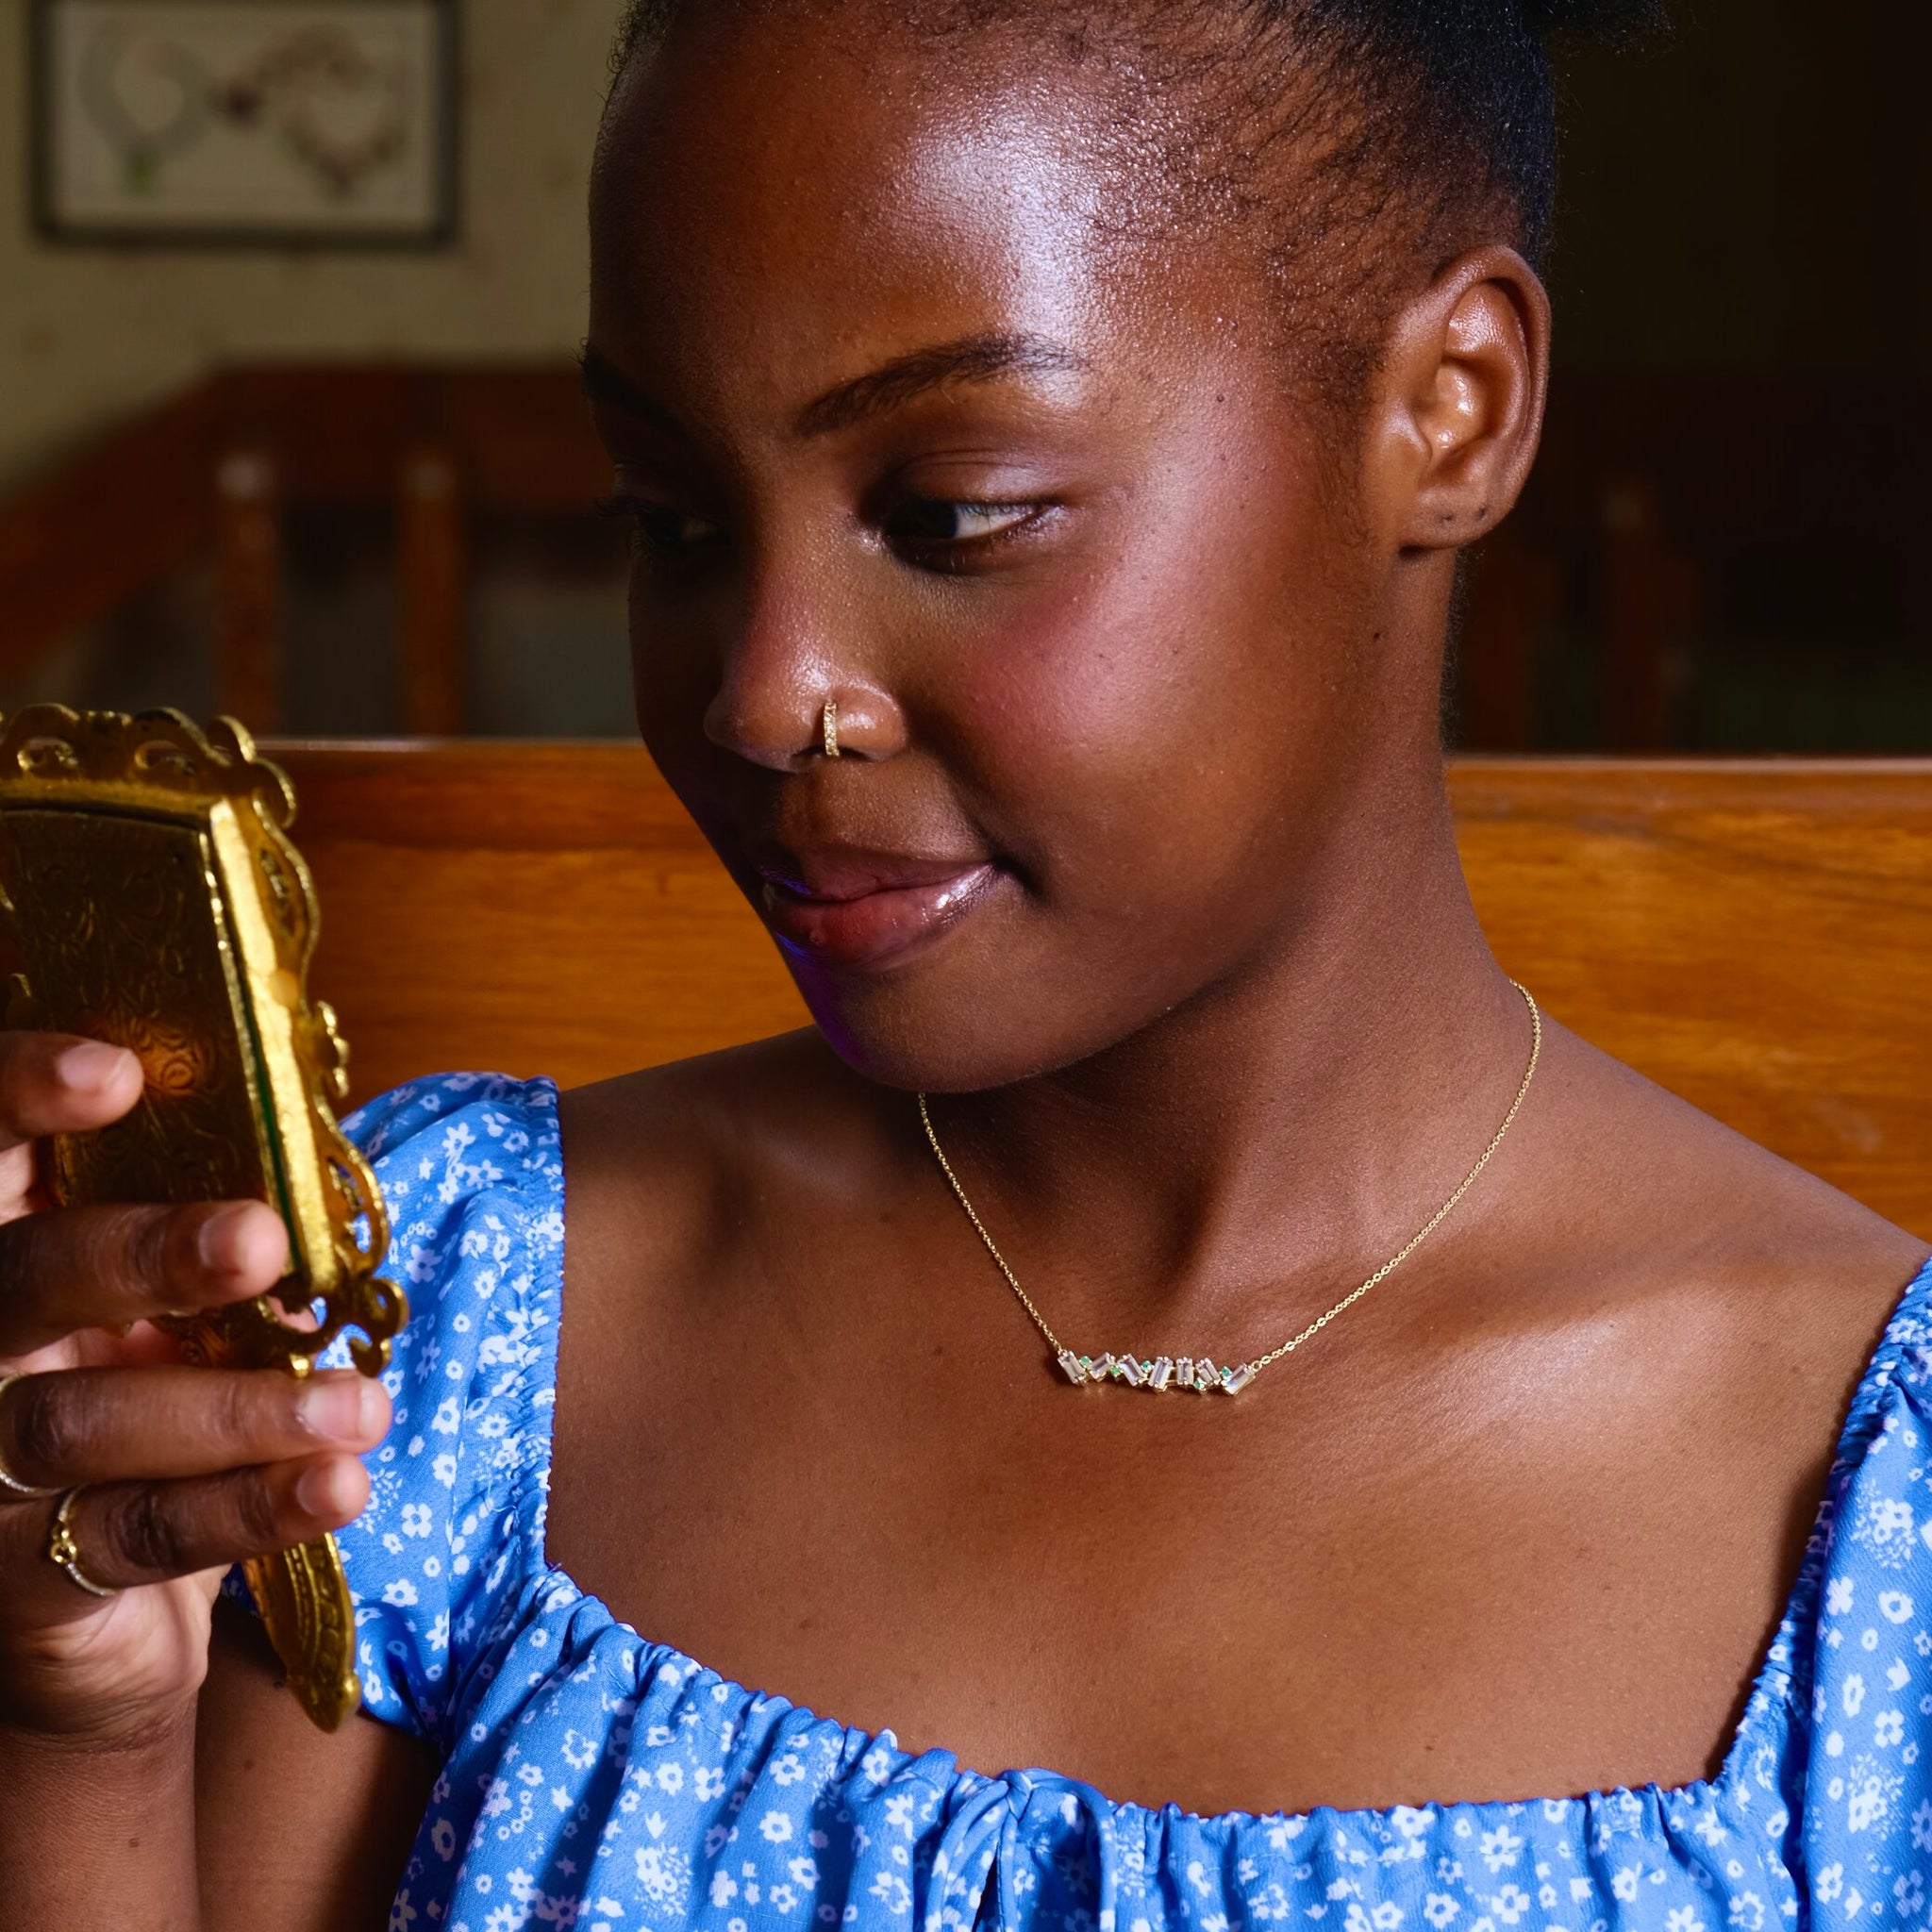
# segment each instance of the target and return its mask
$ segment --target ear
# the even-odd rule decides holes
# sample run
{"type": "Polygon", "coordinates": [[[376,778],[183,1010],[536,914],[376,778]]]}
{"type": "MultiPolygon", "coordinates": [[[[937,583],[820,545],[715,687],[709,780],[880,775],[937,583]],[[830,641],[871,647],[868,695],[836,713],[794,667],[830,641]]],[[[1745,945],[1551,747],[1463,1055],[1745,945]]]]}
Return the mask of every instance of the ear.
{"type": "Polygon", "coordinates": [[[1457,549],[1491,532],[1515,503],[1537,452],[1547,384],[1550,309],[1543,285],[1519,254],[1505,247],[1485,247],[1460,257],[1443,268],[1397,318],[1379,374],[1375,468],[1387,529],[1403,549],[1457,549]]]}

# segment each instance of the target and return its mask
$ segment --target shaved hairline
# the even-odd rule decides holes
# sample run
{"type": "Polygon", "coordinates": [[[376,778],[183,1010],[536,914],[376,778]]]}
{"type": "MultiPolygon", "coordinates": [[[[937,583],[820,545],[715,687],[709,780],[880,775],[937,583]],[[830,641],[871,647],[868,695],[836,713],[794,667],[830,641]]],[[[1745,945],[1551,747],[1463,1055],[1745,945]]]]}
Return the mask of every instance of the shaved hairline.
{"type": "MultiPolygon", "coordinates": [[[[1400,128],[1440,112],[1413,75],[1379,73],[1348,9],[1304,0],[630,0],[612,58],[619,80],[639,50],[660,42],[683,13],[859,12],[917,38],[1043,44],[1076,70],[1104,73],[1122,97],[1108,132],[1121,158],[1151,162],[1169,192],[1162,222],[1181,242],[1206,221],[1229,225],[1247,242],[1288,381],[1310,401],[1352,415],[1363,400],[1397,310],[1450,258],[1486,241],[1524,246],[1523,215],[1475,147],[1445,122],[1429,136],[1451,158],[1436,175],[1403,165],[1400,128]]],[[[1149,206],[1137,203],[1124,216],[1121,236],[1145,242],[1149,206]]]]}

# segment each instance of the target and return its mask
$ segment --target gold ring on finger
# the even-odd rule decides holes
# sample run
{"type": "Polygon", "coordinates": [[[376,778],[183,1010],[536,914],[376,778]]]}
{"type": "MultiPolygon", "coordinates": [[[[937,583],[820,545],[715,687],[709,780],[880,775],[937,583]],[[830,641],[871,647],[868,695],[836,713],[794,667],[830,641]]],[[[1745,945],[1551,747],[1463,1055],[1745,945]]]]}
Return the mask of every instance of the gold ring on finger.
{"type": "MultiPolygon", "coordinates": [[[[17,1498],[30,1500],[43,1499],[58,1493],[58,1489],[51,1487],[43,1488],[31,1485],[21,1480],[7,1467],[4,1455],[0,1455],[0,1490],[17,1498]]],[[[6,1390],[14,1382],[23,1378],[17,1374],[0,1374],[0,1399],[4,1399],[6,1390]]]]}
{"type": "Polygon", "coordinates": [[[78,1485],[63,1493],[55,1514],[46,1552],[48,1558],[63,1571],[71,1582],[83,1591],[100,1599],[120,1594],[120,1590],[101,1585],[86,1574],[82,1568],[71,1521],[71,1510],[82,1489],[78,1485]]]}

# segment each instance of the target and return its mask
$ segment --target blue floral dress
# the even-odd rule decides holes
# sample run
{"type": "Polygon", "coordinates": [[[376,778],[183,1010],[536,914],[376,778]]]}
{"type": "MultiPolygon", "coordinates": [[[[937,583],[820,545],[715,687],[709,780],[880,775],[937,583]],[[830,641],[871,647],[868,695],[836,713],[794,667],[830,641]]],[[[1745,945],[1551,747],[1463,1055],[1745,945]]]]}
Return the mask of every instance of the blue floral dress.
{"type": "Polygon", "coordinates": [[[1927,1927],[1932,1843],[1932,1264],[1907,1289],[1857,1391],[1804,1568],[1722,1769],[1713,1780],[1537,1800],[1209,1817],[1114,1802],[1083,1782],[1038,1769],[986,1775],[741,1687],[626,1626],[545,1559],[543,1539],[564,1226],[555,1089],[547,1082],[455,1075],[408,1085],[350,1123],[374,1161],[393,1218],[391,1262],[416,1310],[386,1377],[396,1409],[364,1517],[343,1535],[368,1712],[430,1740],[445,1761],[394,1902],[391,1926],[468,1932],[558,1926],[587,1932],[814,1932],[853,1924],[881,1932],[1239,1932],[1277,1924],[1324,1932],[1757,1932],[1781,1925],[1927,1927]]]}

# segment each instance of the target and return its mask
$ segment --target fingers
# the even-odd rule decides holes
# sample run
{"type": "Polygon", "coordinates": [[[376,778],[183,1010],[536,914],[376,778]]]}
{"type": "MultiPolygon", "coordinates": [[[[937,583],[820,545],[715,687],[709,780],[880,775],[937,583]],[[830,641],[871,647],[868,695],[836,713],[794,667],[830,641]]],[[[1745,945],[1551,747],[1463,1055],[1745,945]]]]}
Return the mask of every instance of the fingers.
{"type": "Polygon", "coordinates": [[[17,1031],[0,1033],[0,1149],[12,1148],[50,1133],[93,1129],[120,1118],[135,1105],[142,1090],[142,1069],[136,1055],[121,1048],[63,1034],[17,1031]]]}
{"type": "Polygon", "coordinates": [[[0,1357],[25,1355],[81,1329],[117,1325],[175,1310],[207,1308],[247,1299],[274,1289],[289,1268],[288,1234],[278,1215],[259,1201],[175,1206],[100,1206],[25,1215],[0,1225],[0,1357]]]}
{"type": "MultiPolygon", "coordinates": [[[[86,1490],[73,1499],[67,1520],[77,1564],[84,1575],[106,1591],[130,1589],[220,1568],[309,1540],[353,1522],[368,1499],[368,1475],[355,1457],[337,1455],[160,1484],[119,1483],[86,1490]]],[[[44,1503],[0,1510],[0,1574],[7,1576],[9,1617],[63,1619],[99,1608],[99,1601],[81,1591],[46,1554],[57,1505],[44,1503]]]]}
{"type": "MultiPolygon", "coordinates": [[[[22,1375],[0,1391],[0,1467],[27,1486],[56,1491],[136,1478],[190,1478],[338,1452],[360,1453],[379,1442],[389,1424],[390,1401],[379,1384],[352,1371],[323,1372],[301,1380],[276,1371],[108,1368],[22,1375]]],[[[9,1506],[0,1491],[0,1510],[9,1506]]]]}

